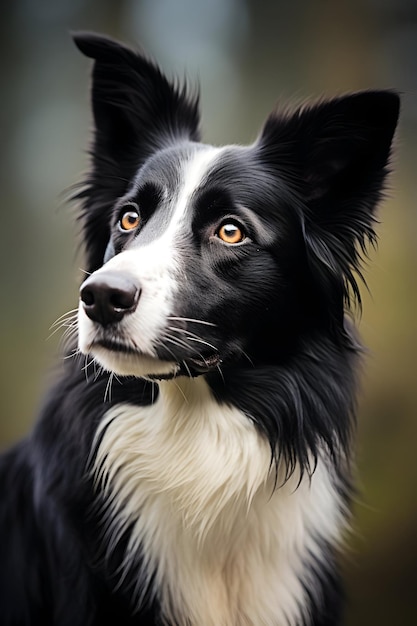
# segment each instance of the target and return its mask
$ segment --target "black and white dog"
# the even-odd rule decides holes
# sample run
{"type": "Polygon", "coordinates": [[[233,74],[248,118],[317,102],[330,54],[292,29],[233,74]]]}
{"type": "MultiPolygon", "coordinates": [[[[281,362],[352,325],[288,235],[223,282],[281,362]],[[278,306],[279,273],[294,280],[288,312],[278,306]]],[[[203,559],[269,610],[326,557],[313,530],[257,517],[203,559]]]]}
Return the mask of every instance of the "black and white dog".
{"type": "Polygon", "coordinates": [[[340,590],[335,560],[347,524],[351,485],[356,379],[360,347],[345,315],[353,301],[360,301],[357,279],[367,242],[375,243],[374,209],[382,194],[399,105],[395,92],[368,91],[317,103],[286,114],[271,113],[254,145],[215,147],[199,142],[198,97],[165,77],[151,60],[107,38],[90,34],[76,34],[77,48],[93,59],[92,102],[95,125],[91,170],[80,193],[88,276],[81,287],[78,320],[67,320],[79,339],[75,355],[65,360],[62,375],[47,399],[34,432],[3,457],[0,464],[0,620],[2,625],[81,626],[165,625],[176,626],[334,626],[340,623],[340,590]]]}

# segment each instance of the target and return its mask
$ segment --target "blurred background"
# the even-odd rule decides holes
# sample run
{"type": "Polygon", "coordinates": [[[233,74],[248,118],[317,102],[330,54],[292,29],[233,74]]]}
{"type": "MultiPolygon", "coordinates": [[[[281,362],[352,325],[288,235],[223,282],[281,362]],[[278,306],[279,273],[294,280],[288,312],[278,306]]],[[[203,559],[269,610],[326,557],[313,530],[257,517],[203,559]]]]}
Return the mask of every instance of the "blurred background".
{"type": "Polygon", "coordinates": [[[0,258],[1,325],[0,448],[29,432],[49,376],[57,362],[59,332],[48,339],[51,324],[62,314],[76,306],[83,260],[76,245],[77,226],[73,210],[66,204],[73,184],[79,181],[88,164],[86,152],[91,124],[88,93],[89,62],[75,50],[68,32],[73,29],[99,30],[132,44],[140,42],[167,72],[201,82],[204,138],[211,143],[253,142],[264,119],[277,102],[289,103],[323,95],[336,95],[350,90],[391,87],[403,93],[403,109],[389,194],[380,211],[380,245],[367,272],[371,295],[364,292],[364,312],[359,326],[369,350],[361,397],[358,443],[359,487],[355,513],[355,533],[349,540],[349,552],[344,564],[349,600],[347,626],[404,626],[417,624],[417,313],[417,212],[416,208],[417,96],[417,4],[411,0],[262,0],[16,0],[2,4],[0,25],[1,115],[0,189],[1,199],[0,258]]]}

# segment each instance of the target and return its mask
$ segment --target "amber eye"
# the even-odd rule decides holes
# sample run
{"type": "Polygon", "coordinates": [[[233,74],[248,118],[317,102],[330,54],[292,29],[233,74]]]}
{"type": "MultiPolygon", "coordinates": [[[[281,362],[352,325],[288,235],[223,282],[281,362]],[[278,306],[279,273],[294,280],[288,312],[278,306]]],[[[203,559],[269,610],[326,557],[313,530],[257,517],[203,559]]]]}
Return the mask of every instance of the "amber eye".
{"type": "Polygon", "coordinates": [[[119,221],[119,226],[120,230],[124,231],[130,231],[135,229],[139,226],[141,219],[139,213],[138,207],[133,203],[125,206],[125,209],[121,214],[119,221]]]}
{"type": "Polygon", "coordinates": [[[217,234],[220,239],[224,242],[228,244],[236,244],[240,243],[245,239],[245,235],[242,229],[236,223],[232,222],[227,222],[222,225],[219,229],[217,234]]]}

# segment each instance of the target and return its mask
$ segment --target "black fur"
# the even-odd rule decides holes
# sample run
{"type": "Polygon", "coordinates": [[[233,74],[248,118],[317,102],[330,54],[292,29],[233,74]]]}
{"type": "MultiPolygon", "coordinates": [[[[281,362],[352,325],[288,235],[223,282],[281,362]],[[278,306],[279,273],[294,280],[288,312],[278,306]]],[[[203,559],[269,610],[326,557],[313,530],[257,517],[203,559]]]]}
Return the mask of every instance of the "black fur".
{"type": "MultiPolygon", "coordinates": [[[[339,489],[348,505],[351,489],[351,442],[354,429],[356,379],[360,347],[346,318],[346,309],[360,299],[357,277],[367,244],[375,242],[374,211],[381,196],[400,103],[394,92],[376,91],[356,94],[312,105],[288,114],[272,113],[256,143],[248,148],[231,148],[213,167],[203,192],[195,198],[196,212],[192,222],[193,240],[185,250],[193,259],[176,314],[204,319],[208,311],[216,327],[206,329],[205,340],[219,343],[219,332],[224,340],[221,374],[214,368],[202,373],[200,364],[183,353],[177,357],[188,365],[182,374],[205,375],[218,402],[238,407],[269,441],[273,463],[284,462],[288,478],[298,465],[312,477],[320,447],[327,447],[339,489]],[[251,244],[236,253],[221,249],[210,257],[201,242],[209,223],[227,211],[237,214],[247,206],[257,217],[251,244]],[[210,206],[210,212],[198,211],[199,206],[210,206]]],[[[158,396],[158,383],[127,377],[113,380],[111,398],[105,396],[109,374],[97,373],[78,356],[66,360],[58,380],[47,398],[32,434],[0,459],[0,622],[5,626],[30,625],[55,626],[156,625],[162,623],[157,593],[145,593],[142,605],[135,611],[132,605],[132,589],[144,580],[141,560],[120,584],[119,568],[130,529],[110,554],[105,544],[100,511],[106,500],[94,491],[88,468],[96,430],[109,406],[128,401],[144,407],[158,396]]],[[[149,158],[166,159],[158,153],[169,145],[178,156],[199,140],[198,97],[167,80],[155,64],[142,55],[97,35],[77,34],[74,40],[81,51],[94,60],[92,98],[95,125],[90,174],[79,194],[88,272],[94,271],[125,246],[113,227],[118,200],[128,192],[140,172],[133,199],[142,193],[141,204],[149,207],[149,225],[160,201],[158,172],[164,172],[175,194],[175,175],[169,176],[170,160],[153,173],[149,158]]],[[[335,626],[340,620],[340,588],[331,545],[323,545],[328,567],[317,564],[316,583],[324,590],[322,604],[311,594],[312,626],[335,626]]],[[[170,359],[161,347],[160,358],[170,359]]]]}

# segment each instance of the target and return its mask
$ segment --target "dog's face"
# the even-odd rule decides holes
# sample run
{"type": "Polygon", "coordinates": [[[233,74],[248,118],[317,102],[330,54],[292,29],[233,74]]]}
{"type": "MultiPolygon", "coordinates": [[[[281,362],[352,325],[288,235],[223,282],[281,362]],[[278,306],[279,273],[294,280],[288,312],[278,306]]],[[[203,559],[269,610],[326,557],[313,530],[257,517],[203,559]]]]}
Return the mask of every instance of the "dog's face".
{"type": "Polygon", "coordinates": [[[95,59],[93,79],[93,108],[96,126],[91,175],[83,192],[85,233],[91,274],[82,285],[79,312],[79,346],[82,352],[91,354],[107,369],[121,375],[168,377],[180,374],[194,375],[241,362],[268,362],[306,329],[343,325],[343,306],[348,284],[357,293],[352,271],[358,264],[357,246],[372,238],[373,209],[379,197],[398,111],[398,96],[388,92],[363,93],[323,103],[290,116],[271,115],[256,143],[248,147],[232,146],[217,148],[199,143],[197,102],[169,82],[150,61],[112,41],[89,35],[78,35],[76,41],[82,52],[95,59]]]}
{"type": "Polygon", "coordinates": [[[219,148],[184,141],[177,146],[159,150],[140,167],[124,196],[116,200],[110,223],[111,232],[103,266],[89,277],[82,286],[79,314],[79,346],[84,353],[92,353],[105,368],[117,373],[144,376],[170,376],[180,372],[194,375],[261,352],[262,345],[253,345],[266,340],[265,353],[285,329],[275,327],[286,323],[284,312],[290,297],[288,267],[298,244],[296,226],[285,214],[289,209],[283,204],[278,212],[272,205],[271,186],[277,186],[277,181],[265,172],[254,148],[229,147],[219,148]]]}

